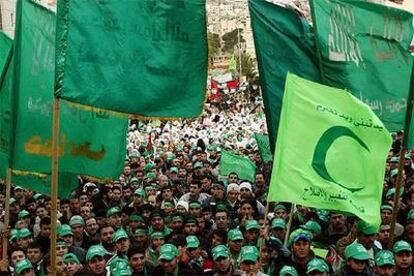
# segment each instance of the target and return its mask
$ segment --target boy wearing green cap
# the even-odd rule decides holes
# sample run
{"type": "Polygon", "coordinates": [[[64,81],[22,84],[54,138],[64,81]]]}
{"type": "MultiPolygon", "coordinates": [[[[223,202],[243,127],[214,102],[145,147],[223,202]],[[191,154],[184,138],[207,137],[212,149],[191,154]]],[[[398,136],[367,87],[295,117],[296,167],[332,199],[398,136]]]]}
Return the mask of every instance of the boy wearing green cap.
{"type": "Polygon", "coordinates": [[[232,229],[230,230],[229,230],[227,235],[228,247],[232,257],[234,266],[238,268],[238,261],[241,249],[243,244],[244,238],[242,232],[238,229],[232,229]]]}
{"type": "Polygon", "coordinates": [[[82,270],[82,268],[83,268],[78,259],[73,253],[68,253],[63,256],[63,261],[66,265],[66,272],[67,276],[72,276],[82,270]]]}
{"type": "Polygon", "coordinates": [[[374,271],[376,275],[381,276],[393,276],[395,272],[395,263],[394,256],[392,252],[387,250],[381,250],[376,254],[375,259],[375,264],[374,271]]]}
{"type": "Polygon", "coordinates": [[[413,271],[412,267],[413,261],[412,248],[410,244],[407,242],[402,240],[396,242],[393,247],[393,253],[395,254],[396,274],[399,275],[412,275],[413,271]]]}
{"type": "Polygon", "coordinates": [[[346,264],[342,272],[342,275],[372,275],[372,272],[369,266],[370,257],[365,247],[361,244],[355,242],[349,245],[345,249],[345,253],[346,264]]]}
{"type": "Polygon", "coordinates": [[[315,258],[310,261],[309,261],[307,265],[307,269],[306,274],[310,276],[328,276],[329,274],[329,267],[327,263],[322,259],[318,258],[315,258]]]}
{"type": "Polygon", "coordinates": [[[238,270],[235,270],[234,266],[232,265],[231,254],[227,247],[224,245],[218,245],[213,248],[211,252],[214,263],[214,268],[215,276],[241,275],[242,272],[238,270]]]}
{"type": "Polygon", "coordinates": [[[35,276],[34,270],[32,265],[29,260],[25,259],[16,264],[15,269],[15,275],[18,276],[35,276]]]}
{"type": "Polygon", "coordinates": [[[240,270],[246,274],[249,275],[261,276],[265,276],[268,274],[265,274],[258,270],[261,268],[258,260],[259,258],[259,252],[256,246],[248,245],[247,246],[243,246],[240,253],[239,266],[240,270]]]}
{"type": "Polygon", "coordinates": [[[196,235],[190,235],[186,237],[186,248],[187,254],[189,258],[188,267],[197,273],[202,273],[203,271],[203,266],[204,260],[201,254],[200,242],[196,235]]]}
{"type": "Polygon", "coordinates": [[[159,261],[160,265],[156,267],[152,273],[153,275],[179,276],[196,275],[196,273],[183,264],[179,262],[179,252],[176,246],[172,244],[168,243],[161,246],[159,252],[159,261]]]}
{"type": "Polygon", "coordinates": [[[106,265],[105,254],[105,249],[100,245],[92,245],[88,250],[86,256],[86,265],[88,272],[94,275],[104,276],[106,271],[105,269],[106,265]]]}

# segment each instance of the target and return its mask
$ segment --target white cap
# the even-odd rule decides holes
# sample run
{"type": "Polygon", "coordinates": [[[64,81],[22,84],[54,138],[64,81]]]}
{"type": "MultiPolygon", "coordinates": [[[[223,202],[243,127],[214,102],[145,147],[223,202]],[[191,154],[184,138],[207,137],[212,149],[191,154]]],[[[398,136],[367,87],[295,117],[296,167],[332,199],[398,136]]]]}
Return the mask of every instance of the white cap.
{"type": "Polygon", "coordinates": [[[246,188],[252,192],[252,185],[248,182],[245,182],[241,183],[239,187],[240,189],[240,190],[244,188],[246,188]]]}
{"type": "Polygon", "coordinates": [[[239,192],[240,190],[240,188],[238,184],[232,183],[228,185],[227,188],[227,193],[229,193],[231,191],[235,191],[239,192]]]}
{"type": "Polygon", "coordinates": [[[188,203],[184,201],[179,201],[176,205],[176,209],[179,205],[180,206],[184,207],[187,212],[188,212],[188,207],[189,209],[188,203]]]}

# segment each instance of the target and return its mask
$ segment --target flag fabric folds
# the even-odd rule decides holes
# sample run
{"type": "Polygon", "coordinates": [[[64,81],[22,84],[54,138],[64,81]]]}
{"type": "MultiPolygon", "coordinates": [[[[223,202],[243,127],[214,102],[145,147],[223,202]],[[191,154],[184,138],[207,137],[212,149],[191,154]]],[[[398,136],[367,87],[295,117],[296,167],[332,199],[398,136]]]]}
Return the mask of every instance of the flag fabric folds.
{"type": "MultiPolygon", "coordinates": [[[[52,112],[55,70],[55,31],[56,15],[51,11],[30,0],[23,0],[18,2],[14,55],[14,71],[12,105],[12,127],[13,133],[10,143],[10,167],[21,176],[41,176],[44,186],[43,191],[49,188],[51,168],[52,120],[52,112]]],[[[59,195],[69,196],[70,192],[65,195],[64,190],[69,190],[69,186],[62,183],[67,177],[71,176],[72,181],[65,181],[72,186],[78,186],[76,174],[93,176],[101,178],[117,178],[121,172],[126,152],[126,134],[128,123],[127,119],[114,116],[107,111],[95,109],[87,110],[72,107],[71,103],[60,101],[59,169],[59,195]]],[[[35,190],[40,187],[30,186],[35,190]]]]}
{"type": "MultiPolygon", "coordinates": [[[[408,50],[413,36],[413,15],[407,11],[365,1],[349,0],[312,1],[313,11],[313,21],[315,25],[316,37],[322,62],[323,84],[347,90],[370,106],[385,125],[389,131],[396,131],[404,129],[413,58],[408,50]]],[[[409,148],[414,148],[414,138],[409,140],[409,148]]]]}
{"type": "Polygon", "coordinates": [[[264,162],[268,162],[273,160],[273,156],[270,149],[269,138],[269,136],[267,135],[262,134],[258,133],[256,133],[253,135],[256,141],[261,157],[264,162]]]}
{"type": "Polygon", "coordinates": [[[256,167],[253,161],[246,157],[240,156],[230,152],[222,150],[221,153],[220,165],[219,174],[222,176],[226,176],[233,172],[237,173],[239,179],[247,180],[252,182],[255,181],[256,167]]]}
{"type": "Polygon", "coordinates": [[[391,136],[383,124],[368,106],[346,91],[318,84],[289,74],[287,78],[273,170],[268,198],[269,201],[280,201],[291,202],[311,207],[352,213],[369,223],[376,226],[380,225],[380,209],[386,158],[392,142],[391,136]]]}
{"type": "Polygon", "coordinates": [[[174,118],[182,117],[193,118],[201,114],[205,98],[207,75],[207,41],[205,0],[143,1],[121,1],[117,0],[101,1],[64,0],[58,1],[57,40],[57,73],[56,96],[73,102],[120,112],[139,115],[145,117],[174,118]]]}
{"type": "Polygon", "coordinates": [[[259,71],[262,84],[262,92],[269,135],[271,151],[274,152],[274,147],[276,140],[286,75],[290,72],[310,80],[320,81],[320,74],[315,49],[313,38],[313,32],[311,26],[295,12],[277,5],[261,0],[249,0],[249,10],[250,12],[259,71]]]}

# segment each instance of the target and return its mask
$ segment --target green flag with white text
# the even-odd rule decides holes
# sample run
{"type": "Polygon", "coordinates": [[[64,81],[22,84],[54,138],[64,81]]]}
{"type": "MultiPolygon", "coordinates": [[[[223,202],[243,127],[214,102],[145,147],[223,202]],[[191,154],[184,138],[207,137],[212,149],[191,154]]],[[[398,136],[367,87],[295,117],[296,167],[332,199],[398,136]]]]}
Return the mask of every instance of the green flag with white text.
{"type": "MultiPolygon", "coordinates": [[[[37,176],[41,177],[42,188],[27,182],[26,186],[38,191],[47,192],[50,186],[53,102],[54,97],[55,63],[55,34],[56,14],[31,0],[20,0],[17,6],[17,20],[13,61],[14,71],[12,105],[12,128],[13,134],[10,143],[10,166],[20,176],[37,176]]],[[[85,107],[79,108],[73,108],[73,104],[60,100],[59,170],[59,194],[69,196],[70,188],[78,185],[77,175],[87,175],[96,177],[113,179],[117,178],[122,171],[126,150],[126,134],[128,123],[126,118],[118,117],[107,111],[85,107]]]]}
{"type": "Polygon", "coordinates": [[[381,221],[380,216],[380,209],[386,158],[392,142],[391,136],[380,120],[369,107],[346,91],[318,84],[289,74],[287,78],[273,168],[268,200],[290,202],[311,207],[352,213],[372,225],[379,226],[381,221]]]}
{"type": "Polygon", "coordinates": [[[226,176],[233,172],[237,173],[239,179],[247,180],[252,182],[255,181],[256,169],[254,162],[247,157],[243,156],[240,156],[230,152],[222,150],[221,152],[220,167],[219,174],[222,176],[226,176]]]}
{"type": "Polygon", "coordinates": [[[126,1],[114,0],[96,1],[74,0],[62,0],[58,2],[57,17],[57,88],[55,92],[58,97],[73,102],[146,117],[175,118],[180,117],[192,118],[197,117],[202,113],[205,97],[207,77],[207,37],[205,0],[148,0],[126,1]]]}
{"type": "MultiPolygon", "coordinates": [[[[330,86],[348,90],[355,96],[370,106],[375,113],[382,121],[389,131],[396,131],[404,129],[412,67],[414,59],[408,50],[413,36],[413,14],[403,10],[367,1],[353,0],[332,0],[328,1],[312,0],[314,16],[313,21],[315,25],[315,36],[320,47],[320,53],[322,61],[323,83],[330,86]]],[[[414,148],[414,139],[411,137],[408,144],[409,148],[414,148]]]]}

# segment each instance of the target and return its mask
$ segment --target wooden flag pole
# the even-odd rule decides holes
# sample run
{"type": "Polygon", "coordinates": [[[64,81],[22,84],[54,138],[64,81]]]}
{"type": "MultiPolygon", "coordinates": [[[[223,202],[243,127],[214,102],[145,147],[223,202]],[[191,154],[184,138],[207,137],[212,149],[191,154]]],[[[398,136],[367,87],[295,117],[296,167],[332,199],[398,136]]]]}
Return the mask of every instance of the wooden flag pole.
{"type": "MultiPolygon", "coordinates": [[[[267,223],[268,219],[269,207],[270,202],[268,201],[266,201],[266,204],[264,218],[264,225],[261,227],[268,227],[267,223]]],[[[265,242],[264,238],[263,240],[264,241],[260,243],[259,250],[259,262],[261,265],[262,261],[262,252],[261,254],[263,246],[263,245],[265,242]]]]}
{"type": "Polygon", "coordinates": [[[6,190],[5,207],[4,228],[4,232],[2,237],[3,241],[2,246],[3,247],[2,258],[3,260],[7,258],[8,248],[8,236],[5,232],[9,230],[10,214],[10,207],[11,187],[11,178],[12,172],[11,168],[8,168],[6,174],[6,190]]]}
{"type": "Polygon", "coordinates": [[[405,154],[407,149],[410,132],[410,128],[412,117],[413,108],[414,78],[414,65],[412,68],[408,99],[407,103],[407,107],[403,138],[402,144],[402,148],[400,152],[400,158],[398,168],[398,172],[396,181],[395,186],[395,192],[393,200],[393,208],[391,224],[391,229],[389,244],[389,248],[392,248],[394,238],[395,234],[395,228],[399,204],[401,186],[402,182],[402,174],[404,166],[405,154]]]}
{"type": "Polygon", "coordinates": [[[56,275],[56,255],[57,227],[57,203],[58,181],[58,159],[59,151],[58,153],[59,145],[59,109],[60,111],[59,103],[59,99],[55,97],[53,107],[53,119],[52,154],[52,172],[51,195],[51,244],[50,249],[51,263],[52,275],[56,275]]]}
{"type": "Polygon", "coordinates": [[[296,204],[293,203],[291,207],[289,218],[289,220],[287,226],[284,242],[284,245],[287,246],[288,241],[292,223],[294,210],[296,208],[296,204]]]}

